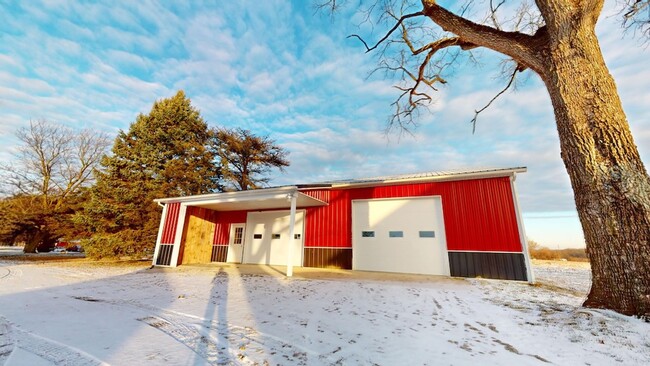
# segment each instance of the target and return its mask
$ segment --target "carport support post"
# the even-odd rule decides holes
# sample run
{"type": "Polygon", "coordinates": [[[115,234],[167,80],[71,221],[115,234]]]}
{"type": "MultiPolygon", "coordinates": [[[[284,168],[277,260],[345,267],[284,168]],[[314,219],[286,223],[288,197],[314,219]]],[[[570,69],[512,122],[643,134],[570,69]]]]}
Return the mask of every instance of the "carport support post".
{"type": "Polygon", "coordinates": [[[293,273],[293,262],[292,264],[293,256],[293,251],[295,244],[294,236],[295,226],[296,204],[296,191],[288,194],[287,198],[290,199],[291,204],[290,209],[290,222],[288,243],[287,266],[287,277],[292,277],[293,273]]]}

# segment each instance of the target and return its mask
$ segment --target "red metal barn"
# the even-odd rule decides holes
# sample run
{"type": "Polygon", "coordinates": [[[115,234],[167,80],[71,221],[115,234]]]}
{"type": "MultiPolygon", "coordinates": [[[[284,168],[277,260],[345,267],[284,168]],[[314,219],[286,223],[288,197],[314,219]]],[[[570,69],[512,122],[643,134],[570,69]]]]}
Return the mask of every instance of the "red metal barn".
{"type": "Polygon", "coordinates": [[[464,171],[438,172],[280,187],[255,190],[158,199],[163,211],[154,257],[154,265],[172,267],[183,264],[221,262],[275,265],[287,265],[289,274],[293,266],[336,268],[360,270],[491,278],[533,281],[526,246],[526,240],[514,183],[516,174],[525,172],[527,168],[510,168],[464,171]]]}

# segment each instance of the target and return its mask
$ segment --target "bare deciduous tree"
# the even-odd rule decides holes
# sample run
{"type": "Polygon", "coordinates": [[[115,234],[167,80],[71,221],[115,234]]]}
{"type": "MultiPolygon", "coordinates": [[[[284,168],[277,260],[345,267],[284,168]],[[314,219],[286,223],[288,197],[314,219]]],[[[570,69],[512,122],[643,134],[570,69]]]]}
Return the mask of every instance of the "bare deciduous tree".
{"type": "MultiPolygon", "coordinates": [[[[530,70],[541,78],[551,98],[561,146],[561,155],[570,178],[592,268],[592,287],[584,306],[611,309],[626,314],[650,318],[650,179],[637,150],[614,81],[604,61],[594,29],[604,5],[604,0],[585,0],[581,1],[551,0],[521,1],[519,8],[506,13],[503,8],[512,3],[488,1],[484,18],[475,19],[469,16],[479,4],[469,1],[453,12],[435,0],[409,1],[374,1],[362,12],[366,20],[388,24],[388,30],[377,42],[369,44],[360,35],[351,35],[362,41],[368,52],[377,52],[379,56],[378,70],[388,71],[400,79],[391,126],[408,128],[418,110],[429,105],[432,92],[446,81],[445,71],[458,65],[459,56],[473,57],[472,50],[484,47],[506,56],[509,62],[508,88],[518,73],[530,70]]],[[[650,28],[647,0],[623,1],[624,24],[647,35],[650,28]]],[[[320,5],[335,11],[340,2],[332,0],[320,5]]]]}
{"type": "MultiPolygon", "coordinates": [[[[16,135],[21,144],[14,156],[14,161],[0,165],[0,171],[3,175],[5,188],[14,198],[10,207],[23,208],[30,201],[30,225],[19,225],[26,230],[39,235],[29,235],[35,240],[27,240],[25,252],[33,252],[42,239],[53,240],[48,233],[47,217],[62,209],[71,197],[79,192],[81,188],[91,182],[93,170],[105,152],[110,142],[106,134],[89,130],[77,132],[63,126],[43,120],[31,121],[29,126],[17,130],[16,135]]],[[[15,220],[28,216],[23,214],[15,220]]]]}

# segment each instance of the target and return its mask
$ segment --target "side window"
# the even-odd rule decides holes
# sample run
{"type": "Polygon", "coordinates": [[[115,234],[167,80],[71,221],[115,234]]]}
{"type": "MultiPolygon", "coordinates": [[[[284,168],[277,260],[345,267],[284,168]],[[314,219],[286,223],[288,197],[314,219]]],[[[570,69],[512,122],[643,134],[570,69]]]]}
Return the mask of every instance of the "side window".
{"type": "Polygon", "coordinates": [[[235,228],[234,239],[234,244],[242,244],[243,232],[244,228],[242,227],[237,227],[235,228]]]}
{"type": "Polygon", "coordinates": [[[362,231],[361,234],[362,237],[369,238],[375,237],[375,232],[373,231],[362,231]]]}

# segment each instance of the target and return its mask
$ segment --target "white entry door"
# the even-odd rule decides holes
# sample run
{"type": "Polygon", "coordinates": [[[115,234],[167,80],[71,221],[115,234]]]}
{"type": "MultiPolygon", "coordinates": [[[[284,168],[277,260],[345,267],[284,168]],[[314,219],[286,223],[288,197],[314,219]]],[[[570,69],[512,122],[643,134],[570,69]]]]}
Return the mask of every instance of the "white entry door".
{"type": "Polygon", "coordinates": [[[447,252],[441,201],[440,197],[356,200],[352,203],[353,225],[353,269],[361,270],[442,275],[449,275],[449,262],[447,252]]]}
{"type": "Polygon", "coordinates": [[[230,229],[230,235],[227,256],[227,262],[232,263],[242,263],[243,248],[244,238],[245,224],[231,224],[230,229]]]}
{"type": "Polygon", "coordinates": [[[247,226],[245,242],[243,263],[275,265],[287,265],[288,251],[292,249],[292,264],[295,266],[302,266],[303,239],[303,223],[304,211],[296,211],[294,230],[294,238],[289,238],[290,224],[290,215],[289,211],[269,211],[267,212],[252,212],[247,215],[247,226]]]}

